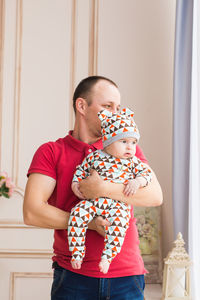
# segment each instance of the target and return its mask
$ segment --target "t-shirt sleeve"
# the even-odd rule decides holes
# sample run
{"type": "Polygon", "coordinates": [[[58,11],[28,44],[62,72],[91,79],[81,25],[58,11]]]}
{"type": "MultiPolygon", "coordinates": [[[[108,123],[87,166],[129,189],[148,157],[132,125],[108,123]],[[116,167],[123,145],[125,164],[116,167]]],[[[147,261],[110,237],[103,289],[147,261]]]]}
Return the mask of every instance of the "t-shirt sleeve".
{"type": "Polygon", "coordinates": [[[55,179],[56,179],[56,170],[55,155],[53,146],[51,142],[44,144],[38,148],[34,155],[30,166],[28,171],[27,176],[28,176],[32,173],[40,173],[51,177],[55,179]]]}
{"type": "Polygon", "coordinates": [[[136,148],[136,154],[135,154],[137,158],[138,158],[144,163],[148,164],[148,162],[141,148],[137,145],[136,148]]]}

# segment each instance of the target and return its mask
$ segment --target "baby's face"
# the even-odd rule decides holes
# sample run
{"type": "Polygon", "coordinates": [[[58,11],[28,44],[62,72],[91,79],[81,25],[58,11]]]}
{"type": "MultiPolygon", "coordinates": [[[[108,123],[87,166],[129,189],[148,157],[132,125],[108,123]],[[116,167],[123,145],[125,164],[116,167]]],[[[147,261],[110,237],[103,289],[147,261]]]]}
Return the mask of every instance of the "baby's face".
{"type": "Polygon", "coordinates": [[[129,137],[131,138],[124,138],[116,141],[111,144],[104,149],[105,152],[111,155],[117,157],[115,158],[126,159],[131,158],[135,155],[136,151],[136,147],[137,141],[135,138],[129,137]]]}

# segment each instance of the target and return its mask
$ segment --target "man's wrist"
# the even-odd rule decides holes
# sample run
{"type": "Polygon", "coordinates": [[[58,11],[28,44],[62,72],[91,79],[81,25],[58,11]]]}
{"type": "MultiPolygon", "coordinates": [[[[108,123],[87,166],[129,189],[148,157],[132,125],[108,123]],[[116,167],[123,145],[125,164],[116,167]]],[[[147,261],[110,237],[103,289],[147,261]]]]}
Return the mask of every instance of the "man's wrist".
{"type": "Polygon", "coordinates": [[[99,182],[97,193],[97,197],[108,197],[109,193],[109,192],[110,188],[109,190],[110,184],[109,186],[109,181],[107,181],[101,180],[103,181],[99,182]]]}

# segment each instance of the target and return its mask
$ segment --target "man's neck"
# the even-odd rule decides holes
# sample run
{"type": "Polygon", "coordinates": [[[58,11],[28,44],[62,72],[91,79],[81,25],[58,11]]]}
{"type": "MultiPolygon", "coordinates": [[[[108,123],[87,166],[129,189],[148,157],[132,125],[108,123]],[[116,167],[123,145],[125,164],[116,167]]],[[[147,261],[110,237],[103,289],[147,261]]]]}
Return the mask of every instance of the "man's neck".
{"type": "Polygon", "coordinates": [[[72,133],[72,136],[76,139],[88,144],[92,144],[98,141],[101,137],[102,136],[93,136],[89,131],[88,133],[88,129],[87,127],[83,125],[84,126],[79,126],[79,124],[75,123],[74,129],[72,133]]]}

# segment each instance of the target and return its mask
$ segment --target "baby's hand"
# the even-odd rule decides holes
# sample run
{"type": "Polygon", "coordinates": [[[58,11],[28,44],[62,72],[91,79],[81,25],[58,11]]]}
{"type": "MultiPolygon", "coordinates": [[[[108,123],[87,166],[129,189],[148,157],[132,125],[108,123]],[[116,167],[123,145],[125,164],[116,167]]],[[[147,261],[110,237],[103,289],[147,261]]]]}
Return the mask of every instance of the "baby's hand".
{"type": "Polygon", "coordinates": [[[79,182],[72,182],[71,186],[72,190],[77,197],[81,199],[85,199],[84,195],[80,192],[79,187],[79,182]]]}
{"type": "Polygon", "coordinates": [[[135,179],[131,180],[129,180],[126,184],[125,182],[125,187],[123,193],[127,196],[135,194],[138,189],[139,189],[140,185],[140,183],[135,179]]]}

